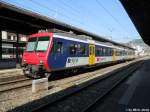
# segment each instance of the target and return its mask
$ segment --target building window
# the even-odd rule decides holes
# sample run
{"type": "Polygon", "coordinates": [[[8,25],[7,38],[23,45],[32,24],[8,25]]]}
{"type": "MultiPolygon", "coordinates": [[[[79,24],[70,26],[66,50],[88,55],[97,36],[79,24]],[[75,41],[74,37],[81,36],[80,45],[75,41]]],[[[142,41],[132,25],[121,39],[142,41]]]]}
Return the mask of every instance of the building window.
{"type": "Polygon", "coordinates": [[[15,36],[13,36],[13,40],[15,40],[16,42],[17,38],[16,36],[15,36]]]}
{"type": "Polygon", "coordinates": [[[10,40],[11,40],[11,36],[8,36],[7,39],[10,40]]]}

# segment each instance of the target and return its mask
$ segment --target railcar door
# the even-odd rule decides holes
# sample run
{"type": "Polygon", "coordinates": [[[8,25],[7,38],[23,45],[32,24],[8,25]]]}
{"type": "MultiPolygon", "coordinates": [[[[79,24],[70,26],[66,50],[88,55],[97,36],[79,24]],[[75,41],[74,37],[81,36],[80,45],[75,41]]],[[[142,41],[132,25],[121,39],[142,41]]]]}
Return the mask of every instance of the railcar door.
{"type": "Polygon", "coordinates": [[[95,64],[95,45],[91,44],[89,46],[89,65],[91,65],[95,64]]]}

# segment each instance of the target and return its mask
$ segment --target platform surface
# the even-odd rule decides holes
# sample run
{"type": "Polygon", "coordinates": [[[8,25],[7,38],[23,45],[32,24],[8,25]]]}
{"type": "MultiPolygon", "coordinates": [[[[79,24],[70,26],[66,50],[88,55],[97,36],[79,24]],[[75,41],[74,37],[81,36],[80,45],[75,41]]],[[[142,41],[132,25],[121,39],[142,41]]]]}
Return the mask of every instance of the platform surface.
{"type": "Polygon", "coordinates": [[[149,112],[150,110],[150,59],[148,60],[146,60],[142,66],[127,80],[125,84],[129,86],[128,87],[126,90],[123,94],[119,101],[119,103],[122,109],[126,111],[147,111],[149,112]]]}

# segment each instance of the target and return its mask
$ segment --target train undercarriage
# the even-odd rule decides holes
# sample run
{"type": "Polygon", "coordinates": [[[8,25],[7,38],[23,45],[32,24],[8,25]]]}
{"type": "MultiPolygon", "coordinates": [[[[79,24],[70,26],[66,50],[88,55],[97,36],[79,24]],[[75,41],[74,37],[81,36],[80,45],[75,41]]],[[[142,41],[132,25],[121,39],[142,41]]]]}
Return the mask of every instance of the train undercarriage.
{"type": "Polygon", "coordinates": [[[34,78],[37,79],[35,78],[49,77],[51,73],[46,72],[46,71],[43,66],[42,64],[36,65],[31,65],[23,64],[22,66],[24,74],[26,77],[34,78]]]}

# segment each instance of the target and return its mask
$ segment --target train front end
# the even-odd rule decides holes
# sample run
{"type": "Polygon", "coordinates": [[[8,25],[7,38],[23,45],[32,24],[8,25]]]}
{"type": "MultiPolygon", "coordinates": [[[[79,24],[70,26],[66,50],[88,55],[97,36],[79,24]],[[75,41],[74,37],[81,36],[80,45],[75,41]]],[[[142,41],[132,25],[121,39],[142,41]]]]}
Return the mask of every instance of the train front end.
{"type": "Polygon", "coordinates": [[[22,62],[23,69],[25,76],[31,77],[33,78],[37,78],[44,77],[49,74],[47,73],[50,72],[50,69],[48,65],[48,56],[52,46],[52,33],[41,32],[41,33],[34,34],[29,36],[27,45],[23,55],[22,62]]]}

